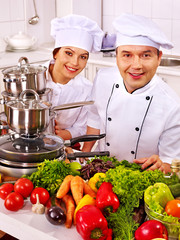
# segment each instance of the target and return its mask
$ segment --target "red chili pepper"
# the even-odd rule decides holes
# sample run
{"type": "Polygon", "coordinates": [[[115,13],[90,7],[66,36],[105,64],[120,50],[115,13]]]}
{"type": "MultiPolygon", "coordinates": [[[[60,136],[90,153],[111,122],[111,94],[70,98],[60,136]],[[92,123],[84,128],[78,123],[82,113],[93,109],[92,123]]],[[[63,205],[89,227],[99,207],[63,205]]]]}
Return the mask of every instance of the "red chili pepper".
{"type": "Polygon", "coordinates": [[[107,238],[108,234],[108,224],[106,219],[103,215],[101,211],[96,206],[92,205],[85,205],[79,210],[78,211],[76,215],[76,228],[78,232],[84,240],[92,240],[96,239],[100,240],[104,240],[107,238]]]}
{"type": "Polygon", "coordinates": [[[119,207],[120,203],[118,198],[116,194],[114,193],[112,189],[113,187],[111,183],[109,182],[103,182],[98,190],[96,197],[96,206],[102,211],[104,215],[109,215],[109,213],[114,212],[116,212],[119,207]]]}

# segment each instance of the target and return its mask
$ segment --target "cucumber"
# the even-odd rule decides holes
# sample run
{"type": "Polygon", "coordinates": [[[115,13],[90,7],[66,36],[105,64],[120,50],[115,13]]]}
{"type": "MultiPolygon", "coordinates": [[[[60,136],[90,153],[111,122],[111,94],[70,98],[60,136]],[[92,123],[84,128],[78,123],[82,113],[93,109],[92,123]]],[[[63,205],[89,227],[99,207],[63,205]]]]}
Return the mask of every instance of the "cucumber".
{"type": "Polygon", "coordinates": [[[177,184],[167,186],[170,188],[171,192],[174,197],[174,198],[179,197],[180,197],[180,183],[175,183],[177,184]]]}

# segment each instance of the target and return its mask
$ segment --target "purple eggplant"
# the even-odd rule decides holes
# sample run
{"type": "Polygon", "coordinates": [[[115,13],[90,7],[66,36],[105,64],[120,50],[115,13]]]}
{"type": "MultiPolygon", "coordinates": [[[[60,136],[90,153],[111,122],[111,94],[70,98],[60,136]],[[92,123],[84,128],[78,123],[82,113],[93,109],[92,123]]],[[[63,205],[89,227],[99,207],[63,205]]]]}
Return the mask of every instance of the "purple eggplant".
{"type": "Polygon", "coordinates": [[[63,209],[57,206],[51,206],[50,208],[46,208],[45,215],[47,219],[51,224],[56,225],[61,225],[65,223],[66,219],[66,215],[63,209]]]}

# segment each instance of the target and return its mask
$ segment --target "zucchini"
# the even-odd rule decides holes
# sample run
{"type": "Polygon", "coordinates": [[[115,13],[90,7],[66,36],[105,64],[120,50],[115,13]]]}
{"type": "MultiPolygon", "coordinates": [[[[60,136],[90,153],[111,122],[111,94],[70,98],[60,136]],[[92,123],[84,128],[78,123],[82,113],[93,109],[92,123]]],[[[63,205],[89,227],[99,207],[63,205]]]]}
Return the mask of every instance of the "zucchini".
{"type": "Polygon", "coordinates": [[[180,183],[175,183],[177,184],[167,186],[170,188],[171,192],[174,197],[174,198],[179,197],[180,197],[180,183]]]}

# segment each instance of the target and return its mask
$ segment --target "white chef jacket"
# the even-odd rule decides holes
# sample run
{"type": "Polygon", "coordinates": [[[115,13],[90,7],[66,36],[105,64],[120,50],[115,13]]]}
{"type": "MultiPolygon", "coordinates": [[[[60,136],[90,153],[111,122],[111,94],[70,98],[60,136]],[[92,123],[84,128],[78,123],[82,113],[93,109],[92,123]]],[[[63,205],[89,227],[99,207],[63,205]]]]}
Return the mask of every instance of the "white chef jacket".
{"type": "MultiPolygon", "coordinates": [[[[49,72],[47,70],[47,77],[46,88],[51,88],[52,90],[52,95],[51,99],[52,107],[57,106],[63,104],[75,102],[86,101],[91,100],[90,97],[91,92],[92,88],[92,83],[87,79],[80,75],[80,74],[66,84],[54,83],[49,72]]],[[[88,107],[86,106],[82,106],[84,107],[80,107],[66,110],[61,110],[56,112],[56,117],[55,117],[59,124],[60,128],[68,130],[71,134],[73,138],[79,136],[86,134],[87,120],[87,111],[88,107]]],[[[49,64],[54,62],[52,61],[54,60],[47,62],[46,66],[49,70],[49,64]]]]}
{"type": "Polygon", "coordinates": [[[156,75],[153,78],[147,85],[133,92],[132,94],[128,93],[125,87],[121,76],[117,67],[102,69],[98,72],[94,82],[92,93],[92,98],[95,102],[95,104],[91,106],[91,110],[88,114],[88,126],[99,129],[106,134],[106,138],[99,141],[99,150],[103,151],[106,150],[110,151],[111,156],[115,156],[119,160],[127,159],[130,163],[136,158],[149,157],[154,154],[159,155],[162,161],[170,163],[173,158],[177,158],[180,159],[180,99],[172,89],[156,75]]]}

